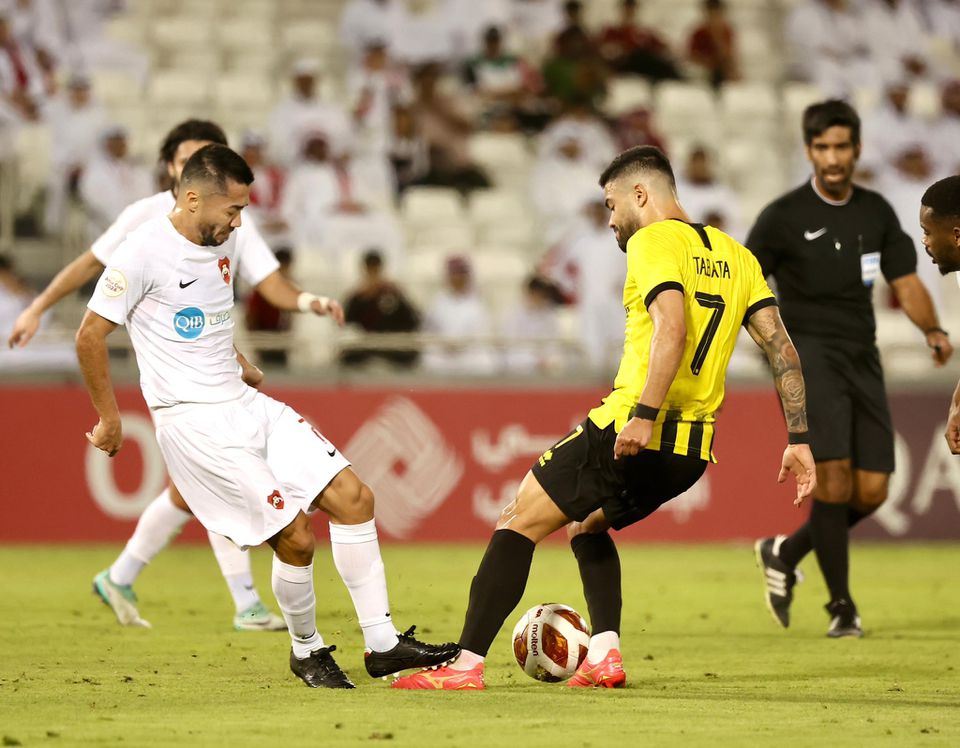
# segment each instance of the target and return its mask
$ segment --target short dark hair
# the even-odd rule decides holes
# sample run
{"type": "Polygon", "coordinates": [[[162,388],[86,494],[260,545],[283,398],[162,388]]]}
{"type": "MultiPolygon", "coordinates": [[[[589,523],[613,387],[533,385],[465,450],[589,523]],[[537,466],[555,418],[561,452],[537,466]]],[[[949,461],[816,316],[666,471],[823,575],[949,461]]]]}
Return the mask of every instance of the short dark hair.
{"type": "Polygon", "coordinates": [[[828,129],[835,126],[840,126],[849,128],[851,132],[851,138],[854,145],[860,145],[861,120],[854,108],[846,102],[838,99],[831,99],[825,101],[812,104],[805,109],[802,120],[803,135],[805,144],[809,146],[815,138],[820,136],[828,129]]]}
{"type": "Polygon", "coordinates": [[[921,204],[931,209],[936,218],[960,218],[960,174],[941,179],[927,188],[921,200],[921,204]]]}
{"type": "Polygon", "coordinates": [[[254,181],[254,175],[245,160],[238,154],[227,146],[218,144],[211,144],[201,148],[189,158],[184,166],[181,178],[181,184],[186,185],[196,181],[204,181],[214,183],[222,193],[226,190],[227,179],[243,184],[248,185],[254,181]]]}
{"type": "Polygon", "coordinates": [[[617,155],[600,176],[599,185],[603,188],[611,181],[632,169],[640,171],[657,171],[668,177],[670,184],[675,186],[675,179],[673,170],[669,160],[660,149],[649,145],[634,146],[617,155]]]}
{"type": "Polygon", "coordinates": [[[226,146],[227,140],[225,133],[218,125],[210,121],[195,119],[188,119],[175,126],[167,135],[160,147],[159,157],[162,162],[172,163],[178,147],[184,142],[192,140],[199,141],[207,141],[226,146]]]}

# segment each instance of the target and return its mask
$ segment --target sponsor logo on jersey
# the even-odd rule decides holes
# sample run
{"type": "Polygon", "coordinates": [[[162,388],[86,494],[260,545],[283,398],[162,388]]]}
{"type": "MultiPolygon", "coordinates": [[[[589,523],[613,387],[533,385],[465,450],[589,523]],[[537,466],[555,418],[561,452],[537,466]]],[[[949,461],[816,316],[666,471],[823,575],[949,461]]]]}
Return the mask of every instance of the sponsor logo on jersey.
{"type": "Polygon", "coordinates": [[[280,490],[274,490],[267,498],[267,502],[273,507],[278,510],[282,510],[284,506],[284,501],[279,491],[280,490]]]}
{"type": "Polygon", "coordinates": [[[815,231],[810,231],[808,230],[804,231],[804,238],[808,241],[812,241],[822,236],[827,232],[827,228],[825,227],[815,231]]]}
{"type": "Polygon", "coordinates": [[[229,284],[231,279],[230,270],[230,260],[227,256],[218,259],[218,265],[223,279],[226,284],[229,284]]]}
{"type": "Polygon", "coordinates": [[[187,307],[177,312],[174,316],[174,328],[178,335],[186,339],[191,340],[200,336],[206,324],[206,316],[203,311],[195,307],[187,307]]]}
{"type": "Polygon", "coordinates": [[[126,292],[127,288],[127,282],[125,277],[119,269],[111,268],[104,274],[101,284],[101,292],[106,296],[112,298],[120,296],[126,292]]]}

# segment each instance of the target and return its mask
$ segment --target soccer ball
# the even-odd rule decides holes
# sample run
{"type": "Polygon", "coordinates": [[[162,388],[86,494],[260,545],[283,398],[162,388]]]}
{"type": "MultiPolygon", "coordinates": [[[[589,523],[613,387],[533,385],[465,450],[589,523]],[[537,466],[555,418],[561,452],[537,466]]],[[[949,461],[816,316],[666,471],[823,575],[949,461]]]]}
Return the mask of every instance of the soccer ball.
{"type": "Polygon", "coordinates": [[[564,604],[546,603],[531,608],[518,620],[513,633],[513,647],[516,660],[525,673],[535,679],[547,682],[559,682],[571,677],[586,656],[589,644],[590,633],[586,622],[578,612],[564,604]]]}

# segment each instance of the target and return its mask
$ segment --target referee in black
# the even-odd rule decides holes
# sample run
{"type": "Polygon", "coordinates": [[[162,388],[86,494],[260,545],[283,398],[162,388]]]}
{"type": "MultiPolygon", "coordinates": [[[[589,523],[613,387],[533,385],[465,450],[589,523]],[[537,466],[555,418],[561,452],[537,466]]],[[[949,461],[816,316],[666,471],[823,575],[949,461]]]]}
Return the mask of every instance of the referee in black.
{"type": "Polygon", "coordinates": [[[917,254],[913,241],[902,230],[891,206],[881,195],[853,184],[852,178],[860,151],[860,120],[854,109],[843,101],[831,100],[809,106],[803,114],[803,136],[813,175],[810,181],[775,200],[763,210],[745,242],[760,262],[764,275],[775,278],[782,316],[803,362],[811,445],[817,468],[817,486],[808,521],[791,535],[759,539],[754,547],[764,576],[767,604],[777,623],[787,628],[798,562],[813,548],[831,597],[826,607],[830,617],[828,637],[862,636],[861,621],[848,585],[848,530],[873,512],[887,499],[889,476],[894,468],[894,437],[875,337],[875,321],[871,300],[872,286],[882,273],[907,316],[922,331],[937,366],[944,365],[954,350],[941,326],[928,292],[916,274],[917,254]]]}

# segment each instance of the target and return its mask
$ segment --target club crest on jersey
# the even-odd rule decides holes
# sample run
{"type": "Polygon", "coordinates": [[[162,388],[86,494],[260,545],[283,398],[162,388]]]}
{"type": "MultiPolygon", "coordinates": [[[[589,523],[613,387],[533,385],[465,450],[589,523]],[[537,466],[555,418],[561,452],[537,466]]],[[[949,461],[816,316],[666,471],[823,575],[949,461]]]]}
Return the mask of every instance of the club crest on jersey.
{"type": "Polygon", "coordinates": [[[267,498],[267,502],[273,507],[278,510],[282,510],[284,506],[284,501],[279,491],[280,490],[274,490],[267,498]]]}
{"type": "Polygon", "coordinates": [[[178,335],[188,340],[192,340],[200,336],[206,324],[206,315],[201,309],[194,307],[187,307],[177,312],[174,316],[174,328],[178,335]]]}
{"type": "Polygon", "coordinates": [[[230,272],[230,261],[229,257],[223,257],[218,259],[218,265],[223,279],[226,284],[229,284],[231,279],[230,272]]]}

